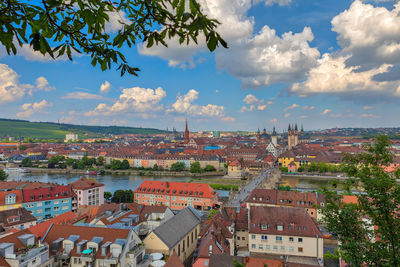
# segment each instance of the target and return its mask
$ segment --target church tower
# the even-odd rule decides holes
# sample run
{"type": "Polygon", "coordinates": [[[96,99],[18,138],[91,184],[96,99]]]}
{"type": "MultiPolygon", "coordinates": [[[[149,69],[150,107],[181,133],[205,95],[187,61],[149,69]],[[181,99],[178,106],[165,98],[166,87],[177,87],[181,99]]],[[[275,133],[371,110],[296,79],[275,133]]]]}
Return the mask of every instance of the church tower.
{"type": "Polygon", "coordinates": [[[298,142],[298,131],[297,122],[294,126],[289,124],[288,131],[288,150],[290,150],[294,147],[297,146],[298,142]]]}
{"type": "Polygon", "coordinates": [[[189,143],[189,137],[190,139],[189,134],[187,119],[186,120],[186,126],[184,134],[184,143],[187,144],[189,143]]]}
{"type": "Polygon", "coordinates": [[[277,141],[277,134],[275,129],[275,125],[273,128],[272,136],[271,134],[271,140],[272,144],[276,147],[278,142],[277,141]]]}

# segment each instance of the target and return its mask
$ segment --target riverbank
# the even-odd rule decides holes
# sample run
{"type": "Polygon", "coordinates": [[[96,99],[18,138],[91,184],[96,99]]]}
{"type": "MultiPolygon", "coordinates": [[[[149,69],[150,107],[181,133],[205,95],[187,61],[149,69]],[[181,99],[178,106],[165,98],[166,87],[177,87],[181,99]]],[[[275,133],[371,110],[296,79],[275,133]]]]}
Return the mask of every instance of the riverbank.
{"type": "MultiPolygon", "coordinates": [[[[169,171],[160,171],[138,170],[133,170],[130,169],[126,170],[104,170],[106,175],[124,175],[145,176],[149,176],[162,177],[166,176],[173,177],[204,177],[202,176],[211,177],[222,176],[226,174],[226,172],[211,172],[195,173],[191,173],[188,171],[177,172],[169,171]]],[[[45,174],[61,174],[82,175],[87,175],[87,170],[69,169],[60,169],[38,168],[24,168],[31,173],[38,174],[36,173],[45,174]]]]}

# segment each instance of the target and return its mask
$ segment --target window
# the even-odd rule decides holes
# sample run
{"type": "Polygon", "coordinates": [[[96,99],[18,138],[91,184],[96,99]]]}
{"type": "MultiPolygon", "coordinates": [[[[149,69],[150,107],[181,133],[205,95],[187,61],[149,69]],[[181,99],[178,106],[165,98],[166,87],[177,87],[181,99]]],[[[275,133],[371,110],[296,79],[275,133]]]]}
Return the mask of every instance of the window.
{"type": "Polygon", "coordinates": [[[281,251],[285,251],[285,246],[281,246],[280,249],[281,251]]]}
{"type": "Polygon", "coordinates": [[[242,237],[242,240],[245,240],[245,237],[242,237]]]}
{"type": "Polygon", "coordinates": [[[277,228],[278,231],[283,231],[283,226],[282,225],[278,225],[277,228]]]}
{"type": "Polygon", "coordinates": [[[262,226],[262,230],[266,230],[267,228],[267,226],[263,224],[262,226]]]}
{"type": "Polygon", "coordinates": [[[36,209],[36,213],[42,213],[43,212],[42,209],[38,209],[37,211],[36,209]]]}
{"type": "Polygon", "coordinates": [[[302,253],[303,252],[303,248],[302,247],[298,247],[298,252],[302,253]]]}
{"type": "Polygon", "coordinates": [[[6,202],[5,204],[14,204],[16,203],[16,195],[12,193],[8,195],[7,195],[5,199],[5,203],[6,202]]]}
{"type": "Polygon", "coordinates": [[[58,205],[59,203],[59,201],[57,199],[55,202],[54,200],[54,205],[58,205]]]}
{"type": "Polygon", "coordinates": [[[268,250],[270,250],[270,245],[266,245],[265,249],[268,250]]]}
{"type": "Polygon", "coordinates": [[[251,237],[253,240],[256,239],[256,235],[252,235],[251,237]]]}
{"type": "Polygon", "coordinates": [[[260,243],[258,248],[260,249],[263,249],[263,245],[261,244],[260,243]]]}
{"type": "Polygon", "coordinates": [[[59,207],[54,207],[54,211],[58,211],[59,209],[59,207]]]}
{"type": "Polygon", "coordinates": [[[65,199],[61,201],[63,202],[61,203],[69,203],[69,199],[65,199]]]}
{"type": "Polygon", "coordinates": [[[254,245],[253,243],[251,246],[252,249],[255,249],[256,247],[255,243],[254,245]]]}
{"type": "Polygon", "coordinates": [[[268,236],[266,235],[262,235],[261,238],[263,240],[268,240],[268,236]]]}
{"type": "Polygon", "coordinates": [[[70,208],[68,206],[64,206],[63,205],[62,210],[66,210],[70,208]]]}
{"type": "Polygon", "coordinates": [[[185,240],[183,240],[182,252],[186,251],[185,250],[185,240]]]}
{"type": "Polygon", "coordinates": [[[238,235],[237,240],[240,240],[240,237],[238,235]]]}
{"type": "Polygon", "coordinates": [[[282,236],[276,236],[276,241],[278,242],[282,242],[282,236]]]}
{"type": "Polygon", "coordinates": [[[303,242],[303,239],[302,238],[298,238],[298,242],[301,243],[303,242]]]}
{"type": "Polygon", "coordinates": [[[273,248],[274,251],[278,251],[278,246],[274,245],[273,248]]]}
{"type": "Polygon", "coordinates": [[[204,262],[204,266],[208,266],[209,264],[208,259],[205,259],[204,262]]]}
{"type": "Polygon", "coordinates": [[[294,242],[294,238],[293,237],[289,237],[289,242],[294,242]]]}
{"type": "Polygon", "coordinates": [[[294,252],[294,247],[292,246],[289,247],[289,252],[294,252]]]}

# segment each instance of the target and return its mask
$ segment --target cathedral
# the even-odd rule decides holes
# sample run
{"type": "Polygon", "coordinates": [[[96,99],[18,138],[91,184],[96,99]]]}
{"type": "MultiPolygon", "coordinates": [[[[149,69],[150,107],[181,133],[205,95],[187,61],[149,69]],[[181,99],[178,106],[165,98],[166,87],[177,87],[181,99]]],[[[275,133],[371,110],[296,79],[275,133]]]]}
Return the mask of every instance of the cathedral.
{"type": "Polygon", "coordinates": [[[296,122],[295,126],[289,124],[288,129],[288,150],[290,150],[294,147],[297,146],[299,141],[298,136],[298,127],[296,122]]]}

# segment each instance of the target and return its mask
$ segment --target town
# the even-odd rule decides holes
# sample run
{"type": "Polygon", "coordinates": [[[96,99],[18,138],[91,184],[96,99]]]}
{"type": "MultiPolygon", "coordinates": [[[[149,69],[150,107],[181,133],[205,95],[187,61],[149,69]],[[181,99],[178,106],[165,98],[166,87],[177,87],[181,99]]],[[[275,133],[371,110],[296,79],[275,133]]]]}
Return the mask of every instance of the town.
{"type": "MultiPolygon", "coordinates": [[[[68,134],[63,143],[25,143],[18,141],[3,143],[1,147],[2,164],[6,178],[0,182],[0,249],[2,266],[231,266],[236,262],[242,266],[339,266],[341,262],[324,257],[337,249],[337,238],[325,228],[320,210],[325,204],[325,197],[319,188],[290,187],[290,179],[324,181],[345,179],[342,161],[345,154],[362,153],[364,144],[370,143],[371,139],[327,137],[323,139],[313,137],[296,124],[289,124],[287,131],[278,133],[273,126],[268,133],[265,128],[246,135],[211,133],[191,133],[187,122],[183,133],[175,130],[155,135],[118,135],[99,142],[92,140],[78,140],[78,134],[68,134]],[[120,175],[133,175],[141,178],[140,183],[131,188],[124,186],[109,193],[110,184],[99,182],[107,173],[117,180],[120,175]],[[35,177],[44,173],[59,175],[74,175],[73,182],[63,184],[56,181],[41,181],[35,177]],[[186,176],[192,176],[192,181],[182,180],[186,176]],[[176,175],[175,180],[162,178],[176,175]],[[32,174],[35,180],[25,180],[32,174]]],[[[399,166],[395,157],[394,163],[386,167],[386,172],[392,172],[399,166]]],[[[399,155],[399,146],[394,142],[390,148],[399,155]]],[[[349,203],[356,201],[352,195],[344,199],[349,203]]]]}

